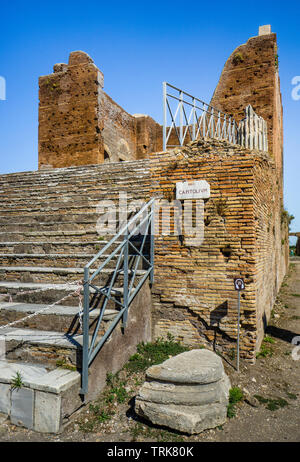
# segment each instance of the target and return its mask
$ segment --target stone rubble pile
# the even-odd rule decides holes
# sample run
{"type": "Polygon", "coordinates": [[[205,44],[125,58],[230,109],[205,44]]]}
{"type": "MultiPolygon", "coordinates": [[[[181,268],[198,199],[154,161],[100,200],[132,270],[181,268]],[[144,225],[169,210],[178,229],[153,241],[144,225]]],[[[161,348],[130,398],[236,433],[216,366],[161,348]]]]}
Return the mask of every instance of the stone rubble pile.
{"type": "Polygon", "coordinates": [[[146,372],[146,381],[140,389],[136,399],[136,413],[140,416],[149,420],[154,424],[165,426],[189,434],[199,433],[206,429],[215,427],[224,424],[226,420],[230,385],[230,381],[224,371],[222,360],[217,354],[205,349],[195,349],[178,355],[167,360],[161,364],[150,367],[146,372]]]}

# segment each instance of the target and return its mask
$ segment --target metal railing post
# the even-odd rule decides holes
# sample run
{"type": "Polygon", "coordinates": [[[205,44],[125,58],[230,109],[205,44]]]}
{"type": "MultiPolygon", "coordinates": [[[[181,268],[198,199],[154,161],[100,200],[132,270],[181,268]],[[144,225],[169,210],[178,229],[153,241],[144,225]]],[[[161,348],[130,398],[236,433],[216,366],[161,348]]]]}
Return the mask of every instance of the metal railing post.
{"type": "Polygon", "coordinates": [[[192,140],[193,142],[196,138],[196,105],[195,98],[193,98],[193,125],[192,136],[192,140]]]}
{"type": "Polygon", "coordinates": [[[153,285],[154,281],[154,257],[155,253],[154,247],[155,243],[154,239],[155,235],[155,201],[154,201],[151,206],[151,213],[150,238],[150,261],[152,269],[151,268],[150,279],[150,284],[153,285]]]}
{"type": "Polygon", "coordinates": [[[184,142],[183,137],[183,93],[184,92],[180,91],[180,145],[182,146],[184,142]]]}
{"type": "Polygon", "coordinates": [[[89,268],[85,267],[84,270],[84,296],[83,323],[83,334],[82,357],[82,381],[80,394],[85,395],[88,393],[88,384],[89,354],[89,268]]]}
{"type": "Polygon", "coordinates": [[[128,261],[129,255],[128,234],[128,228],[127,230],[124,237],[125,242],[124,249],[124,268],[123,285],[123,305],[125,309],[124,312],[122,319],[122,327],[126,329],[128,314],[128,261]]]}
{"type": "Polygon", "coordinates": [[[166,151],[166,147],[167,129],[167,83],[165,82],[163,82],[163,151],[166,151]]]}

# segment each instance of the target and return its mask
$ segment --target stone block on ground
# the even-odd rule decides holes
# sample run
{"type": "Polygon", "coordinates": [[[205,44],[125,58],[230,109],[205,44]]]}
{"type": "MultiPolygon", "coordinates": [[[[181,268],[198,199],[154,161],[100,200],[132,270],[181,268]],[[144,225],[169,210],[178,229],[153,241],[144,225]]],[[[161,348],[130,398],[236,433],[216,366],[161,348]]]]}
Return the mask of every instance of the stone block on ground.
{"type": "Polygon", "coordinates": [[[158,365],[150,367],[146,372],[146,381],[141,388],[136,398],[136,411],[138,415],[149,420],[154,424],[168,427],[183,432],[191,434],[198,433],[206,429],[215,427],[224,424],[226,420],[229,396],[230,382],[224,370],[221,358],[211,351],[203,349],[198,349],[182,353],[158,365]]]}

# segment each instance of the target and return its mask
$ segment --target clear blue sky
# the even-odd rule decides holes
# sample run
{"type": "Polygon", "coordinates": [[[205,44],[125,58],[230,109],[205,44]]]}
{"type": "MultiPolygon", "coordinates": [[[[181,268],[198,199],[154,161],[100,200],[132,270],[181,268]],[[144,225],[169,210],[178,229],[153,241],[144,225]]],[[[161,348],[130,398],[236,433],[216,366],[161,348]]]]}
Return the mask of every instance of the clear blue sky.
{"type": "Polygon", "coordinates": [[[285,149],[285,207],[296,217],[292,225],[292,230],[300,231],[300,202],[299,193],[300,161],[299,144],[300,122],[300,101],[294,101],[291,96],[293,77],[300,75],[300,22],[299,7],[296,2],[268,1],[253,2],[225,1],[202,2],[193,0],[188,2],[173,0],[145,2],[141,1],[53,1],[20,1],[0,2],[1,27],[0,34],[0,76],[5,77],[7,86],[7,101],[0,100],[0,173],[33,170],[37,169],[38,99],[38,76],[52,73],[53,63],[67,62],[70,51],[82,50],[88,53],[104,73],[105,91],[130,113],[147,113],[158,121],[162,122],[162,107],[161,84],[165,80],[208,102],[215,88],[225,61],[235,48],[257,34],[259,25],[270,24],[277,34],[279,49],[279,65],[284,111],[285,149]]]}

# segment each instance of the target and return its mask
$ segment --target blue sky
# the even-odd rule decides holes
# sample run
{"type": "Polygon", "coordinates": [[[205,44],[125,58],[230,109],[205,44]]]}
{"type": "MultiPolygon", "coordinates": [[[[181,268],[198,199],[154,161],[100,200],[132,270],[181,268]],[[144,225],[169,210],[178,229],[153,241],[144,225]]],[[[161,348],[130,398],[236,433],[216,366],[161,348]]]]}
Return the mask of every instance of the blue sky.
{"type": "Polygon", "coordinates": [[[53,63],[67,62],[70,51],[83,50],[89,54],[104,73],[105,91],[130,113],[146,113],[162,123],[162,82],[167,81],[208,102],[216,86],[225,61],[235,48],[257,34],[259,25],[270,24],[277,34],[279,50],[279,67],[284,110],[285,150],[285,207],[296,217],[292,224],[292,230],[300,231],[299,177],[300,173],[299,135],[300,129],[300,102],[292,99],[292,78],[300,75],[300,22],[299,9],[296,2],[268,1],[253,2],[227,1],[202,2],[193,0],[189,2],[177,1],[151,2],[121,1],[61,1],[53,0],[49,2],[18,1],[10,2],[0,1],[1,26],[0,35],[0,75],[6,79],[7,88],[5,101],[0,100],[0,173],[33,170],[37,169],[38,99],[38,76],[52,73],[53,63]]]}

